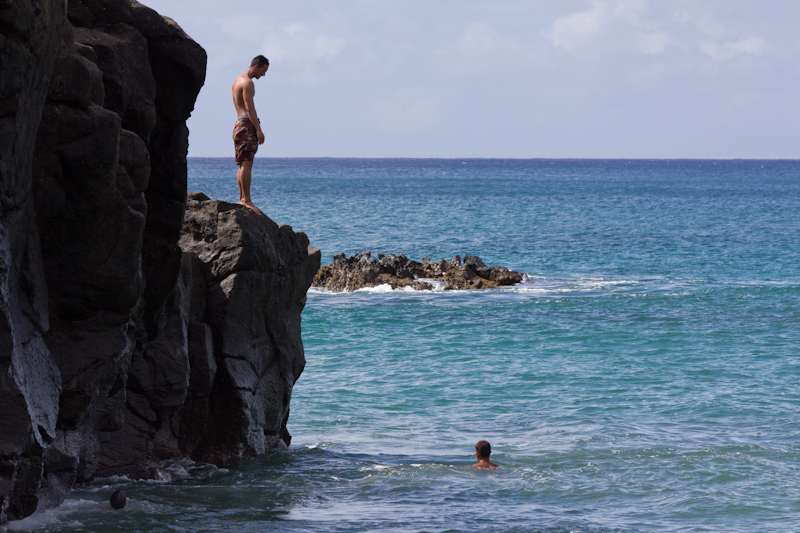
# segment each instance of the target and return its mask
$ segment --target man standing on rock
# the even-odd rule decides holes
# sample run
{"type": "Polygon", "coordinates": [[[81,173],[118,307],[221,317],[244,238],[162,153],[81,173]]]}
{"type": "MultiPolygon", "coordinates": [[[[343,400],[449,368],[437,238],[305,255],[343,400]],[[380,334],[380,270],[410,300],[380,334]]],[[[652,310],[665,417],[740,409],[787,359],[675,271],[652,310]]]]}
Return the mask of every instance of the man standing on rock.
{"type": "Polygon", "coordinates": [[[235,146],[236,162],[239,167],[237,178],[239,189],[239,204],[244,205],[261,215],[261,211],[253,203],[250,196],[251,173],[254,157],[259,145],[264,143],[265,139],[256,112],[253,99],[255,91],[253,78],[258,79],[264,75],[269,68],[269,60],[261,54],[252,60],[251,67],[236,79],[232,87],[233,100],[238,117],[233,129],[233,138],[235,146]]]}

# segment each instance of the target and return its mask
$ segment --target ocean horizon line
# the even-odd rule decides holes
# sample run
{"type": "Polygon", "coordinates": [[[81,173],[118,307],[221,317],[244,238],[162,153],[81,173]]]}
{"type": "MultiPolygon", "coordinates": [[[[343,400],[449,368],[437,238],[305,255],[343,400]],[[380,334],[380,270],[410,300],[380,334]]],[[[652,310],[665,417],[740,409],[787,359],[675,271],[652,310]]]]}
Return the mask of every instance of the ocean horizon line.
{"type": "MultiPolygon", "coordinates": [[[[617,162],[624,161],[651,162],[655,161],[662,162],[667,161],[722,162],[800,162],[800,158],[791,159],[787,158],[634,158],[617,157],[601,158],[582,158],[578,157],[570,158],[562,158],[534,157],[530,158],[508,157],[372,157],[350,156],[330,156],[260,157],[256,157],[261,160],[315,160],[354,160],[373,161],[377,160],[388,161],[425,161],[429,160],[444,161],[560,161],[564,162],[575,161],[613,161],[617,162]]],[[[187,160],[234,160],[234,156],[187,156],[187,160]]]]}

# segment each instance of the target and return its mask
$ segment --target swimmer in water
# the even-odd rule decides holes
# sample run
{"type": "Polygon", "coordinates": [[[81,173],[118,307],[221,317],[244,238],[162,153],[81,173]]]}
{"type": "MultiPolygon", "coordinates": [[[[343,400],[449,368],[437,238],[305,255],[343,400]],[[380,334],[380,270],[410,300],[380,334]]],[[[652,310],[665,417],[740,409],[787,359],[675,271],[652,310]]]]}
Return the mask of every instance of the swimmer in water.
{"type": "Polygon", "coordinates": [[[478,463],[474,464],[473,467],[484,468],[495,468],[500,465],[490,462],[491,447],[490,442],[481,439],[475,446],[475,455],[478,460],[478,463]]]}

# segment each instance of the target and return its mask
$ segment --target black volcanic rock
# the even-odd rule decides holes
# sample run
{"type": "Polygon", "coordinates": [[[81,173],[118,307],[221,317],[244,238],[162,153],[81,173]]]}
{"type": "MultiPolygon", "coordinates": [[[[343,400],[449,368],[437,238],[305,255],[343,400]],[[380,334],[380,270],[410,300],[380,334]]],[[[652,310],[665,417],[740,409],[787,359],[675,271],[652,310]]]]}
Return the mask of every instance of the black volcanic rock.
{"type": "Polygon", "coordinates": [[[90,480],[97,472],[148,476],[146,465],[159,457],[164,428],[181,406],[188,383],[185,325],[175,318],[186,281],[181,275],[181,253],[178,244],[185,200],[188,135],[185,124],[204,79],[205,52],[173,23],[143,5],[127,0],[93,2],[69,1],[69,21],[64,26],[56,64],[40,121],[33,164],[33,198],[36,208],[42,259],[48,290],[49,330],[43,335],[61,375],[57,431],[45,454],[38,498],[46,505],[59,504],[75,481],[90,480]],[[164,35],[185,52],[175,55],[188,61],[183,70],[155,73],[153,63],[175,62],[176,58],[161,59],[164,35]],[[159,81],[185,103],[178,109],[158,110],[159,81]],[[144,420],[153,423],[137,433],[131,430],[144,420]]]}
{"type": "Polygon", "coordinates": [[[288,445],[290,437],[286,429],[292,388],[305,364],[300,328],[300,314],[305,304],[307,291],[320,265],[320,250],[310,247],[305,233],[295,233],[289,225],[279,227],[271,220],[239,205],[210,200],[201,193],[190,194],[180,245],[198,259],[194,264],[205,281],[204,298],[198,298],[191,313],[198,321],[192,323],[196,343],[205,346],[197,352],[204,369],[191,384],[194,401],[208,401],[210,409],[206,418],[184,417],[181,428],[189,428],[193,438],[184,440],[182,445],[195,459],[215,463],[224,463],[249,455],[261,454],[269,448],[288,445]],[[216,370],[206,354],[210,348],[214,350],[216,370]]]}
{"type": "Polygon", "coordinates": [[[188,134],[186,122],[205,77],[206,54],[177,24],[134,0],[0,0],[0,525],[61,502],[74,484],[101,475],[156,476],[159,460],[190,457],[220,463],[266,451],[289,440],[286,424],[292,387],[304,364],[299,322],[306,291],[319,265],[319,251],[309,250],[307,237],[242,207],[192,196],[185,224],[188,134]]]}
{"type": "Polygon", "coordinates": [[[42,262],[32,189],[32,161],[40,118],[58,53],[65,20],[65,4],[58,0],[8,0],[0,3],[0,526],[8,520],[26,516],[35,510],[39,501],[38,491],[46,452],[56,433],[61,376],[43,337],[49,326],[48,293],[42,262]]]}
{"type": "Polygon", "coordinates": [[[343,254],[334,255],[332,264],[322,266],[314,279],[313,286],[333,292],[351,292],[359,289],[388,284],[394,289],[409,287],[415,290],[431,290],[433,286],[430,281],[445,282],[444,290],[464,290],[493,288],[520,283],[526,277],[523,273],[512,271],[505,267],[495,266],[487,267],[478,256],[466,256],[463,261],[457,254],[449,263],[443,259],[437,263],[426,257],[421,263],[411,260],[402,254],[379,255],[378,259],[373,258],[369,250],[348,258],[343,254]]]}

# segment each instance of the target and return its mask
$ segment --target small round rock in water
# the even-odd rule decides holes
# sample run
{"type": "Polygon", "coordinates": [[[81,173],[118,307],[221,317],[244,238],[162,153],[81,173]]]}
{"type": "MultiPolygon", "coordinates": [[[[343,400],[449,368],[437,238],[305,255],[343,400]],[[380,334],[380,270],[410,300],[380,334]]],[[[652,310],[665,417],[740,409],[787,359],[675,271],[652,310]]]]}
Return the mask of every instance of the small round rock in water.
{"type": "Polygon", "coordinates": [[[118,510],[125,508],[127,504],[126,496],[124,492],[120,490],[116,490],[112,495],[110,499],[111,506],[115,509],[118,510]]]}

